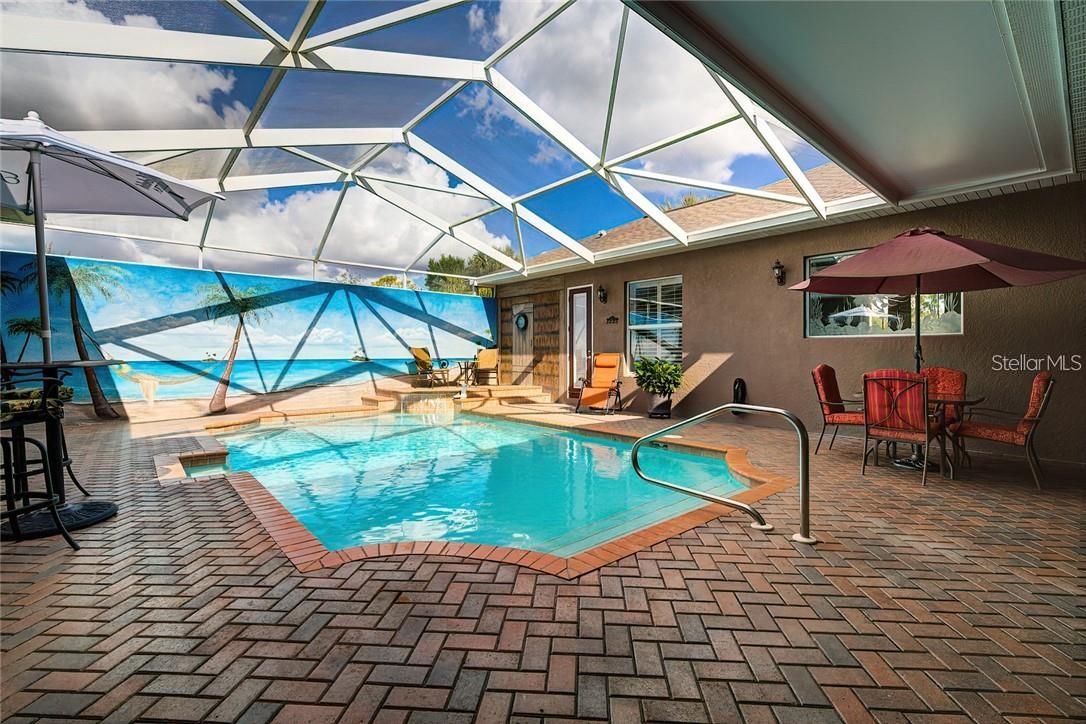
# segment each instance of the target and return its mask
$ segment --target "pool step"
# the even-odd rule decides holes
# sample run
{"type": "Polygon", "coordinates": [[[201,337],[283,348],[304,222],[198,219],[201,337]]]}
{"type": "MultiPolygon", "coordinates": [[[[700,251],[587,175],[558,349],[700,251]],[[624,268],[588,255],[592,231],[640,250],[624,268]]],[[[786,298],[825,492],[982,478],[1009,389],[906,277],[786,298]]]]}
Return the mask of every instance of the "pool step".
{"type": "Polygon", "coordinates": [[[456,403],[463,409],[475,409],[487,403],[501,404],[518,403],[549,403],[553,400],[540,386],[512,385],[472,386],[468,388],[468,395],[466,399],[459,399],[460,386],[451,386],[428,387],[382,390],[380,395],[362,397],[362,403],[383,411],[396,411],[402,409],[404,398],[441,397],[456,398],[456,403]]]}
{"type": "Polygon", "coordinates": [[[477,409],[489,404],[503,404],[548,403],[552,401],[551,397],[539,386],[520,385],[506,385],[504,386],[491,386],[470,388],[467,399],[461,401],[461,408],[466,410],[477,409]]]}
{"type": "Polygon", "coordinates": [[[386,395],[362,395],[360,399],[363,406],[382,412],[394,411],[399,409],[399,398],[386,395]]]}
{"type": "Polygon", "coordinates": [[[500,399],[511,398],[533,398],[540,397],[550,401],[549,397],[540,386],[520,385],[499,385],[497,386],[483,386],[469,387],[468,398],[500,399]]]}

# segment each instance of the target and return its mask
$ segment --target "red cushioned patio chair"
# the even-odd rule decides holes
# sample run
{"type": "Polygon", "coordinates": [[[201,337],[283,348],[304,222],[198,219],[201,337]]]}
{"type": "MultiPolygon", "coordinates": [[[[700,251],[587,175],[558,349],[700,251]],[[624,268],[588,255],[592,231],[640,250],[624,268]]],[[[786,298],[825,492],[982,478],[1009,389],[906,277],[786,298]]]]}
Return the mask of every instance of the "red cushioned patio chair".
{"type": "Polygon", "coordinates": [[[938,440],[940,447],[940,474],[944,471],[946,456],[941,409],[934,414],[929,412],[928,393],[928,380],[923,375],[895,369],[885,369],[866,373],[863,378],[865,438],[861,474],[865,474],[867,457],[874,452],[874,464],[878,466],[878,447],[881,442],[894,443],[907,443],[923,446],[922,485],[926,485],[927,467],[931,440],[938,440]]]}
{"type": "MultiPolygon", "coordinates": [[[[944,399],[965,399],[967,376],[965,372],[947,367],[932,366],[923,368],[920,373],[928,379],[928,391],[932,397],[944,399]]],[[[953,453],[954,467],[961,455],[968,456],[958,435],[954,434],[953,427],[961,420],[963,413],[961,406],[948,403],[944,405],[944,413],[943,422],[953,453]]]]}
{"type": "Polygon", "coordinates": [[[952,432],[956,437],[980,439],[1023,447],[1037,488],[1040,489],[1043,478],[1043,472],[1033,446],[1033,442],[1038,425],[1049,403],[1054,382],[1050,372],[1039,372],[1033,379],[1029,401],[1025,415],[1019,418],[1016,424],[1010,425],[972,420],[973,415],[986,416],[1004,416],[1019,417],[1014,413],[987,408],[975,408],[970,411],[970,416],[953,426],[952,432]]]}
{"type": "Polygon", "coordinates": [[[828,448],[832,449],[839,426],[844,425],[862,426],[864,422],[862,407],[862,402],[846,402],[842,400],[834,368],[826,364],[820,364],[812,370],[812,374],[823,418],[823,424],[816,447],[815,454],[818,452],[826,430],[831,424],[834,428],[828,448]],[[855,410],[846,410],[846,406],[856,406],[855,410]]]}

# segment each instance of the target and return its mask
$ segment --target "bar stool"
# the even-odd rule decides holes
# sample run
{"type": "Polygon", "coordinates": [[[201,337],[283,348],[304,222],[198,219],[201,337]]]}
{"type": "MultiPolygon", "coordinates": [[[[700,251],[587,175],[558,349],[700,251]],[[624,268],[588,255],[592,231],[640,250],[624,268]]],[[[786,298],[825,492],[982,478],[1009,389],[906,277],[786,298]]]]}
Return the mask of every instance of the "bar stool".
{"type": "MultiPolygon", "coordinates": [[[[84,496],[90,496],[89,492],[76,477],[72,468],[72,460],[68,450],[64,428],[61,424],[61,438],[62,458],[61,465],[66,471],[71,481],[84,496]]],[[[7,378],[2,384],[4,396],[9,396],[18,391],[15,387],[16,383],[24,383],[28,381],[42,381],[40,377],[27,377],[28,374],[36,374],[32,371],[10,371],[5,373],[7,378]]],[[[63,402],[69,401],[72,396],[72,388],[57,384],[58,398],[63,402]]],[[[66,370],[58,370],[57,383],[61,382],[69,376],[70,372],[66,370]]]]}
{"type": "MultiPolygon", "coordinates": [[[[15,540],[23,538],[19,521],[20,517],[45,509],[49,512],[56,529],[75,551],[80,547],[71,536],[60,517],[57,506],[59,498],[56,486],[59,481],[54,481],[50,475],[48,451],[40,441],[26,435],[25,426],[43,421],[49,414],[55,414],[60,401],[39,397],[3,401],[0,416],[0,430],[10,434],[0,436],[0,447],[2,451],[2,475],[4,487],[4,509],[0,511],[0,520],[8,520],[15,540]],[[29,479],[39,475],[44,478],[44,491],[30,490],[29,479]],[[38,459],[28,459],[27,447],[37,448],[38,459]]],[[[38,377],[36,381],[48,381],[38,377]]]]}

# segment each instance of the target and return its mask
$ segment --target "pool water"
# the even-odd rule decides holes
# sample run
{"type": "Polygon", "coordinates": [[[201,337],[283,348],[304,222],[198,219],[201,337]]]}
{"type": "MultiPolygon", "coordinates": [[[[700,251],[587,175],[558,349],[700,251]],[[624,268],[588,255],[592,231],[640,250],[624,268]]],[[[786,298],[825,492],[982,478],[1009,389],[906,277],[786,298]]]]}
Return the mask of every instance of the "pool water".
{"type": "MultiPolygon", "coordinates": [[[[630,444],[534,425],[462,414],[441,422],[424,415],[389,415],[316,423],[287,424],[221,436],[231,469],[249,471],[330,551],[372,543],[423,540],[444,540],[523,548],[565,557],[701,506],[704,501],[663,489],[637,478],[630,464],[630,444]]],[[[728,495],[746,487],[730,474],[723,459],[647,447],[640,457],[647,474],[720,495],[728,495]]]]}

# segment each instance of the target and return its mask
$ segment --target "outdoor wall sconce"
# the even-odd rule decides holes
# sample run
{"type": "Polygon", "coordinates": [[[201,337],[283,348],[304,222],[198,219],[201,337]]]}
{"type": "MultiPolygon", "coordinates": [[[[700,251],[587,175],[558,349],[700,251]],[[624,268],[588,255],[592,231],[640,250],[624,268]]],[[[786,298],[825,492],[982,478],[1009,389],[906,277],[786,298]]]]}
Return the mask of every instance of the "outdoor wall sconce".
{"type": "Polygon", "coordinates": [[[778,258],[772,267],[773,274],[778,286],[782,286],[785,284],[786,272],[784,265],[783,265],[778,258]]]}
{"type": "Polygon", "coordinates": [[[607,292],[604,286],[601,284],[597,290],[597,297],[601,304],[605,304],[607,301],[607,292]]]}

